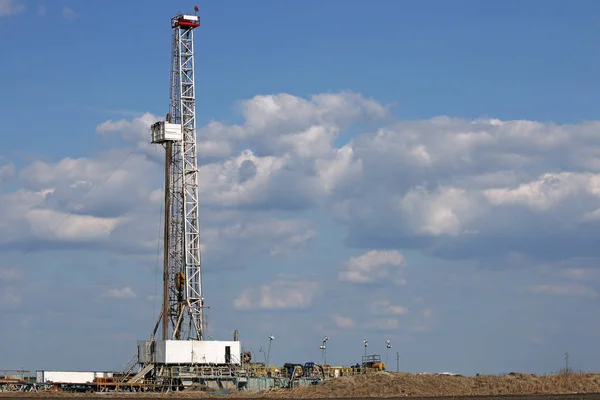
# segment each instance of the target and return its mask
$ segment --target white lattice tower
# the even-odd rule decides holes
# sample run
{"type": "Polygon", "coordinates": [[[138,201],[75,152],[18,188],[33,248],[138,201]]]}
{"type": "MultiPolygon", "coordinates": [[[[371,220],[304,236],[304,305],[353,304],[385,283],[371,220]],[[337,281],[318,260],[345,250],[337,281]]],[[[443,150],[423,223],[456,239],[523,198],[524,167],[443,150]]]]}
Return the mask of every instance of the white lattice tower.
{"type": "Polygon", "coordinates": [[[165,170],[165,256],[164,291],[162,317],[163,339],[192,339],[203,340],[203,308],[198,191],[198,175],[196,145],[195,94],[194,73],[194,29],[200,26],[198,15],[179,14],[170,21],[173,30],[171,75],[171,98],[170,111],[166,121],[156,122],[152,127],[152,142],[163,144],[166,151],[165,170]]]}

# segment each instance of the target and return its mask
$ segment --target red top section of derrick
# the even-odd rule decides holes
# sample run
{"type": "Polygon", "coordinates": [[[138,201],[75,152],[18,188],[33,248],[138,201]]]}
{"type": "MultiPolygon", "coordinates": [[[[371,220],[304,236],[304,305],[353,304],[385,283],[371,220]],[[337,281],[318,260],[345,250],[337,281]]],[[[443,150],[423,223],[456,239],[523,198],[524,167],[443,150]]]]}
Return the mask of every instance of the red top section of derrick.
{"type": "Polygon", "coordinates": [[[195,28],[200,26],[200,21],[199,16],[195,15],[185,15],[181,14],[171,19],[171,28],[180,27],[195,28]]]}

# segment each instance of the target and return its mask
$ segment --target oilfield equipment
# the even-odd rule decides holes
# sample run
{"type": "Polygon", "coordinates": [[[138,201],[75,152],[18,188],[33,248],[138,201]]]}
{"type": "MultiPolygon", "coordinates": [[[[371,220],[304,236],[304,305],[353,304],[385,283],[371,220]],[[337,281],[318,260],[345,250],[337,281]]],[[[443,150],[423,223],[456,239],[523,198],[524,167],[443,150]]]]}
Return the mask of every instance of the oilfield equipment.
{"type": "Polygon", "coordinates": [[[253,361],[253,353],[242,349],[237,330],[233,334],[232,340],[214,340],[206,337],[205,327],[199,216],[198,175],[196,133],[196,94],[194,68],[194,32],[200,25],[197,5],[192,15],[179,13],[170,20],[172,29],[170,107],[165,119],[151,125],[149,140],[165,149],[164,180],[164,223],[162,308],[149,340],[137,341],[137,350],[121,372],[95,372],[37,371],[35,380],[28,376],[0,375],[0,390],[54,390],[106,392],[111,391],[152,391],[209,390],[213,391],[236,390],[255,391],[313,385],[328,379],[385,370],[380,355],[367,355],[367,340],[363,341],[365,350],[362,363],[349,367],[327,365],[326,351],[329,338],[325,336],[321,343],[322,363],[307,362],[303,364],[287,363],[280,367],[270,366],[271,345],[276,336],[269,335],[268,351],[264,352],[265,363],[253,361]]]}
{"type": "Polygon", "coordinates": [[[170,108],[165,120],[154,123],[151,127],[151,142],[163,146],[165,150],[165,177],[164,188],[165,198],[164,217],[163,300],[161,312],[150,340],[138,342],[136,363],[140,369],[127,383],[134,383],[145,380],[161,382],[164,389],[176,389],[210,381],[222,387],[222,382],[231,383],[237,388],[241,382],[238,378],[241,361],[241,347],[236,332],[232,341],[206,340],[205,334],[199,217],[197,149],[196,138],[196,99],[194,64],[194,30],[200,26],[197,5],[194,14],[179,14],[171,19],[172,36],[170,108]],[[156,338],[159,325],[161,329],[160,338],[156,338]]]}

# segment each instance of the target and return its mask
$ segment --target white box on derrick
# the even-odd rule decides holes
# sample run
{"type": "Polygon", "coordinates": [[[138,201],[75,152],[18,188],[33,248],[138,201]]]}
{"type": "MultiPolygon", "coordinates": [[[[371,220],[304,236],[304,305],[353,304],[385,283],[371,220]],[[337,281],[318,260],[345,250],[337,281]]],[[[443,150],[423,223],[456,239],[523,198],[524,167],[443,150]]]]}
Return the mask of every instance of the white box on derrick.
{"type": "Polygon", "coordinates": [[[164,121],[160,121],[155,123],[151,126],[151,143],[163,143],[169,141],[182,141],[182,128],[180,124],[175,124],[164,121]]]}
{"type": "Polygon", "coordinates": [[[240,365],[241,346],[239,341],[186,340],[160,340],[153,343],[150,357],[155,364],[172,365],[180,364],[184,365],[197,364],[205,364],[220,365],[233,364],[240,365]]]}

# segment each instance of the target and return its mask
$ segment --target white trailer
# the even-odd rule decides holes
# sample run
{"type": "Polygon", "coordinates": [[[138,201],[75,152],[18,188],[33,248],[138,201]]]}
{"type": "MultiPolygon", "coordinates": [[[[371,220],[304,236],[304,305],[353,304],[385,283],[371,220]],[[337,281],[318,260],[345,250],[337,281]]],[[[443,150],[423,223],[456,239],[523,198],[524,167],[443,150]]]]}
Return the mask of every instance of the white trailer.
{"type": "Polygon", "coordinates": [[[56,371],[38,370],[36,373],[36,383],[54,383],[61,384],[65,383],[80,384],[93,383],[96,378],[110,378],[114,376],[112,372],[82,371],[56,371]]]}

